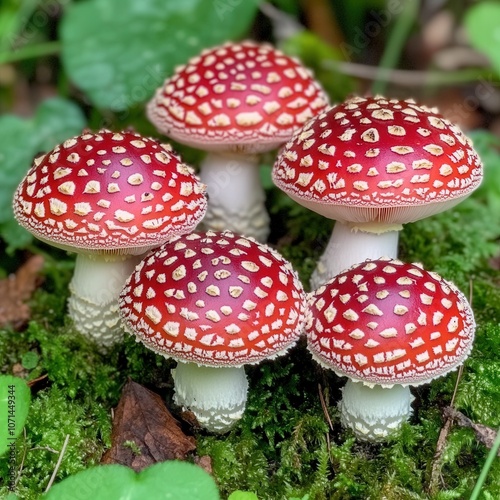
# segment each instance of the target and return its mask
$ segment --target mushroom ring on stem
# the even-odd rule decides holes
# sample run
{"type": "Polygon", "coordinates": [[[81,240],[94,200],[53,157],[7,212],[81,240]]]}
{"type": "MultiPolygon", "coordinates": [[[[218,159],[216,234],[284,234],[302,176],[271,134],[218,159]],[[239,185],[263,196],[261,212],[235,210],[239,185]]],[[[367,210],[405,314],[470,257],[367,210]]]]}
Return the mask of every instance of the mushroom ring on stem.
{"type": "Polygon", "coordinates": [[[210,232],[178,236],[153,252],[142,261],[127,281],[120,298],[120,309],[127,330],[154,352],[179,361],[173,373],[176,403],[191,410],[203,427],[212,432],[226,432],[243,415],[247,397],[247,382],[243,365],[252,364],[284,354],[298,339],[304,326],[306,302],[305,294],[296,273],[285,259],[273,249],[250,238],[228,232],[210,232]]]}
{"type": "Polygon", "coordinates": [[[265,194],[261,185],[258,164],[258,154],[276,149],[288,140],[296,130],[328,104],[328,97],[306,68],[297,60],[284,54],[270,45],[247,41],[240,43],[229,43],[206,50],[175,71],[174,75],[167,79],[147,106],[148,118],[160,132],[182,143],[209,152],[200,169],[201,180],[208,185],[209,205],[203,225],[206,229],[219,230],[227,229],[265,241],[269,231],[269,218],[265,208],[265,194]]]}
{"type": "Polygon", "coordinates": [[[353,430],[359,439],[374,441],[382,439],[398,428],[410,415],[412,398],[408,386],[424,384],[455,369],[465,361],[471,351],[475,329],[473,312],[465,296],[452,284],[433,272],[427,272],[418,264],[409,264],[386,258],[361,263],[339,274],[309,296],[306,330],[308,348],[317,362],[341,376],[350,378],[345,387],[340,405],[342,423],[353,430]]]}
{"type": "Polygon", "coordinates": [[[85,132],[80,136],[69,139],[48,153],[37,158],[15,193],[13,207],[16,220],[35,236],[48,244],[77,253],[74,275],[70,285],[69,312],[78,331],[90,337],[103,346],[108,346],[120,340],[123,335],[118,308],[118,296],[126,280],[144,253],[160,245],[173,236],[192,231],[202,218],[206,209],[205,187],[195,176],[192,170],[167,146],[132,132],[116,133],[102,129],[99,133],[85,132]]]}
{"type": "Polygon", "coordinates": [[[482,179],[482,163],[471,142],[458,127],[438,113],[436,109],[418,105],[412,100],[387,99],[378,97],[354,97],[330,108],[308,121],[281,150],[273,169],[273,179],[276,185],[300,204],[326,217],[337,221],[330,241],[312,277],[311,288],[315,289],[336,274],[356,263],[385,256],[397,258],[398,233],[403,224],[419,220],[451,208],[471,194],[479,185],[482,179]]]}

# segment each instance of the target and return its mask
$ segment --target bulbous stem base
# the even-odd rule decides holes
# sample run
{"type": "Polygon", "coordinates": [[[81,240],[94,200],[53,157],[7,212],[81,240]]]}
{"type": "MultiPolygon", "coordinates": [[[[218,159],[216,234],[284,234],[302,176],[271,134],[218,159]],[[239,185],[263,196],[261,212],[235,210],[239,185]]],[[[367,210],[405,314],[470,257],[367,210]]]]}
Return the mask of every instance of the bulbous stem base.
{"type": "Polygon", "coordinates": [[[344,396],[339,404],[342,425],[351,429],[359,440],[374,442],[381,441],[397,430],[410,416],[412,412],[411,404],[413,400],[409,387],[396,384],[390,388],[385,388],[379,385],[371,387],[359,382],[354,382],[349,379],[342,391],[344,396]]]}
{"type": "Polygon", "coordinates": [[[246,375],[243,367],[211,367],[199,366],[194,363],[179,363],[172,373],[175,389],[174,402],[179,405],[193,412],[201,426],[212,433],[224,433],[230,430],[238,420],[242,418],[246,405],[248,386],[246,375]]]}

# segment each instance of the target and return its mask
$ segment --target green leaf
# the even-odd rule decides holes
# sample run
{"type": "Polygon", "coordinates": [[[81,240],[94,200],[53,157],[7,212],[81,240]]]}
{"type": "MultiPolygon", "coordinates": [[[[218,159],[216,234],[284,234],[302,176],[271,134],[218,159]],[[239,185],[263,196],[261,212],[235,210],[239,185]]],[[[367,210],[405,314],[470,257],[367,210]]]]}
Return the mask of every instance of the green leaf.
{"type": "Polygon", "coordinates": [[[249,492],[238,490],[230,494],[230,495],[227,500],[258,500],[258,498],[256,494],[252,492],[249,492]]]}
{"type": "Polygon", "coordinates": [[[81,111],[74,103],[60,98],[53,98],[45,101],[39,106],[34,117],[30,119],[24,119],[11,114],[0,117],[0,136],[2,140],[0,144],[0,235],[7,241],[11,248],[19,248],[28,244],[31,239],[26,231],[20,228],[14,220],[11,206],[13,194],[18,184],[30,167],[34,156],[38,153],[52,149],[56,144],[68,138],[81,132],[86,123],[81,111]]]}
{"type": "Polygon", "coordinates": [[[28,351],[22,356],[21,363],[24,368],[28,370],[31,370],[35,368],[38,364],[39,360],[39,356],[36,352],[32,351],[28,351]]]}
{"type": "Polygon", "coordinates": [[[478,2],[473,6],[467,10],[464,22],[472,46],[487,56],[490,60],[493,67],[498,74],[500,74],[500,52],[497,50],[500,43],[500,3],[491,1],[478,2]]]}
{"type": "Polygon", "coordinates": [[[66,500],[74,497],[74,492],[79,491],[79,500],[140,500],[151,498],[158,500],[219,500],[219,494],[214,480],[209,474],[199,467],[189,463],[176,461],[168,461],[153,465],[136,474],[133,470],[121,465],[108,465],[93,467],[68,478],[52,487],[50,491],[43,497],[49,500],[66,500]]]}
{"type": "Polygon", "coordinates": [[[238,1],[230,0],[187,0],[166,2],[161,0],[90,0],[69,6],[61,25],[62,59],[69,76],[81,89],[85,91],[97,107],[122,111],[149,98],[178,64],[185,63],[189,57],[196,55],[203,48],[241,37],[246,33],[254,18],[259,0],[238,1]]]}
{"type": "Polygon", "coordinates": [[[16,377],[6,376],[0,376],[0,456],[9,450],[9,456],[11,453],[15,461],[15,453],[16,439],[21,433],[27,417],[29,408],[31,395],[30,390],[23,379],[16,377]]]}

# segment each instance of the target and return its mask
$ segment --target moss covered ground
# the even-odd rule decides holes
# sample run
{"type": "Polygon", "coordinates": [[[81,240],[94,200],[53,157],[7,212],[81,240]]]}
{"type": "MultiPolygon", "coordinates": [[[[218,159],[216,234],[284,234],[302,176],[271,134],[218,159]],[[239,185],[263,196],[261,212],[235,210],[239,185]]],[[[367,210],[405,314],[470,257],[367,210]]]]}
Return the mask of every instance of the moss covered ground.
{"type": "MultiPolygon", "coordinates": [[[[284,358],[249,368],[250,391],[247,411],[241,423],[226,436],[213,436],[195,430],[199,455],[209,454],[223,499],[236,489],[256,492],[259,499],[361,499],[386,500],[468,498],[489,451],[477,439],[472,429],[452,426],[445,445],[438,482],[429,490],[435,447],[444,421],[442,410],[451,400],[457,378],[457,372],[415,390],[414,416],[398,435],[385,444],[360,444],[350,432],[341,428],[336,406],[344,380],[314,364],[302,341],[284,358]],[[333,425],[330,429],[321,401],[320,390],[333,425]]],[[[110,443],[111,410],[118,403],[121,388],[129,377],[158,393],[169,403],[172,395],[171,364],[129,338],[107,355],[99,354],[92,345],[75,333],[66,315],[67,287],[73,267],[73,257],[36,243],[30,250],[45,254],[44,281],[32,299],[32,319],[22,331],[0,330],[0,373],[12,373],[14,366],[24,365],[23,374],[29,381],[46,374],[45,378],[33,386],[33,400],[24,434],[18,439],[19,498],[30,500],[38,498],[46,487],[67,434],[71,437],[57,477],[57,481],[97,463],[110,443]]],[[[406,226],[401,236],[400,256],[403,260],[418,261],[452,281],[471,298],[478,326],[474,349],[459,382],[454,406],[473,421],[495,428],[500,427],[500,260],[500,182],[500,158],[483,135],[476,137],[487,164],[485,184],[473,196],[449,212],[406,226]]],[[[272,242],[294,265],[305,285],[330,234],[332,223],[300,207],[269,186],[268,201],[273,223],[272,242]]],[[[481,494],[483,499],[500,499],[500,461],[495,461],[481,494]]],[[[13,271],[25,255],[4,256],[2,274],[13,271]]],[[[6,457],[0,460],[0,477],[8,477],[6,457]]],[[[0,498],[7,495],[7,485],[0,482],[0,498]]]]}

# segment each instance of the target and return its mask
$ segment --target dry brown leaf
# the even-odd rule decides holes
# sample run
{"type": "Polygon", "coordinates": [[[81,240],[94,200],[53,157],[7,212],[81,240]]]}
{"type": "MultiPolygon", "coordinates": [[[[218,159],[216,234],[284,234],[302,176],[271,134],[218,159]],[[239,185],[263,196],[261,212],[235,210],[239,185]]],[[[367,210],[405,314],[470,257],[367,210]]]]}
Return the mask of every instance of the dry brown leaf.
{"type": "Polygon", "coordinates": [[[124,387],[120,401],[115,411],[111,438],[112,446],[102,457],[101,463],[109,464],[116,463],[128,466],[137,471],[157,462],[176,459],[184,460],[190,452],[194,451],[196,447],[194,437],[186,436],[180,428],[178,421],[170,414],[161,397],[137,383],[129,380],[124,387]]]}
{"type": "MultiPolygon", "coordinates": [[[[473,429],[476,435],[477,440],[487,447],[489,449],[492,447],[497,435],[497,431],[490,427],[480,424],[475,423],[460,412],[450,407],[445,407],[444,412],[445,416],[454,420],[459,425],[463,427],[468,427],[473,429]]],[[[498,454],[500,457],[500,450],[498,454]]]]}
{"type": "Polygon", "coordinates": [[[25,263],[20,267],[16,273],[11,275],[7,278],[0,281],[0,326],[10,325],[14,328],[20,328],[30,319],[30,308],[25,302],[31,297],[37,286],[39,272],[42,268],[44,263],[43,257],[39,255],[34,255],[25,263]]]}

